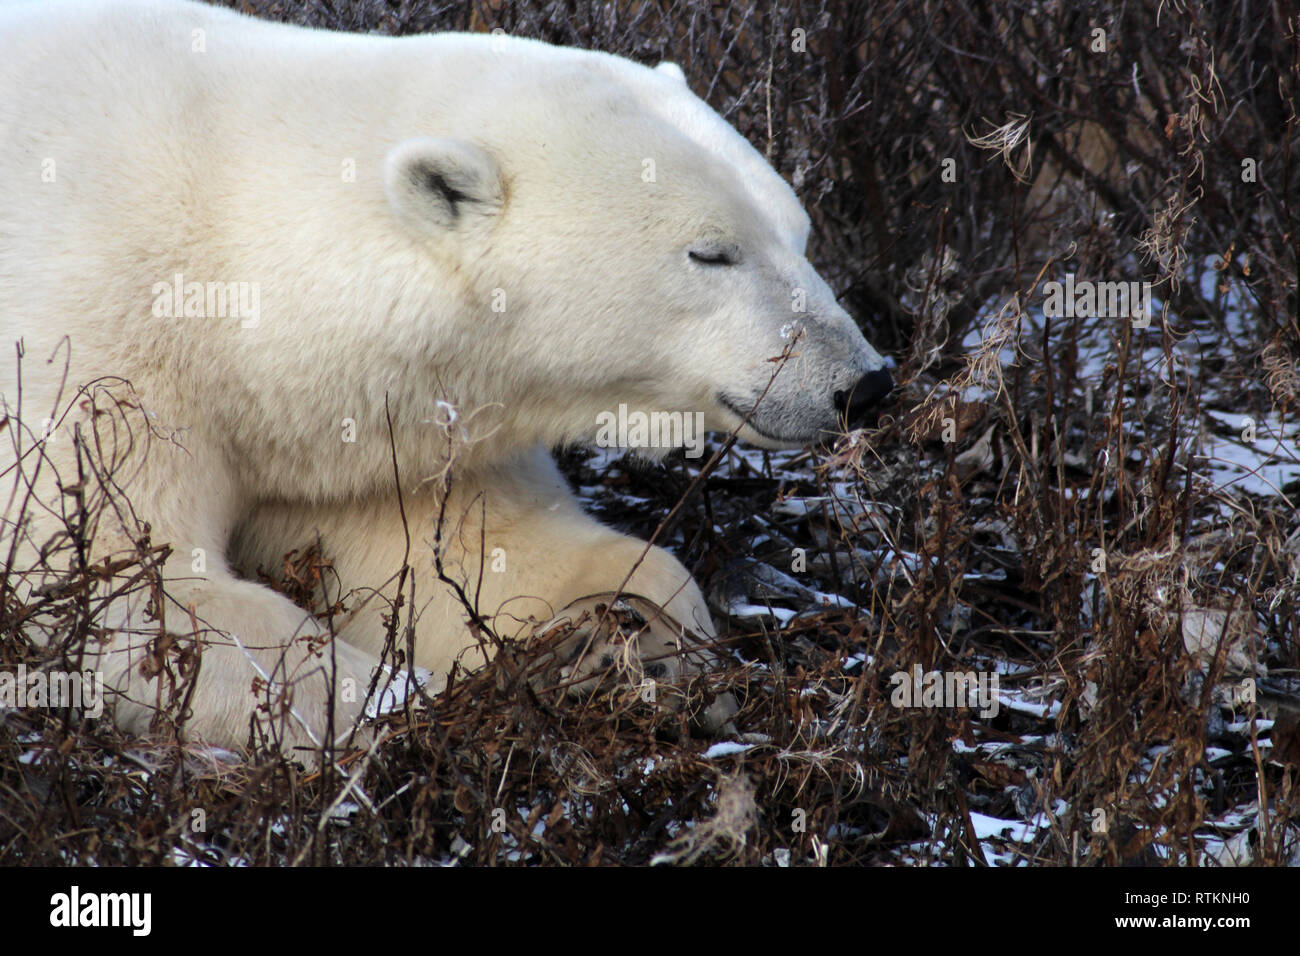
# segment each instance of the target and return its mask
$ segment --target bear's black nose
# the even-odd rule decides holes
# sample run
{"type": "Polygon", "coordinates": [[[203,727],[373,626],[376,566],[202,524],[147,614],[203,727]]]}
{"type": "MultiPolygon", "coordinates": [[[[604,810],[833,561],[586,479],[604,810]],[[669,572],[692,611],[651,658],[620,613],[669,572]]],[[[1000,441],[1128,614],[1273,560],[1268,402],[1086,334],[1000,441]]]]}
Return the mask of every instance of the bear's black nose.
{"type": "Polygon", "coordinates": [[[834,396],[836,407],[850,428],[881,402],[893,388],[894,383],[887,369],[882,368],[866,374],[848,391],[837,391],[834,396]]]}

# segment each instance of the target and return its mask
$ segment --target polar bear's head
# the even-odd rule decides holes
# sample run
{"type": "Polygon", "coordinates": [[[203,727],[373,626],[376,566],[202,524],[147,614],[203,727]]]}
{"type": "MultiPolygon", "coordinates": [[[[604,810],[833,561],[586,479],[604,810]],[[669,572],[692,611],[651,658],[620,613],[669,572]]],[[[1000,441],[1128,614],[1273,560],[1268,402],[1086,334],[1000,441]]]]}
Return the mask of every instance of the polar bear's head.
{"type": "Polygon", "coordinates": [[[458,317],[445,330],[460,349],[470,348],[482,389],[461,399],[502,403],[515,430],[554,444],[591,438],[600,416],[616,409],[702,413],[706,429],[738,430],[742,438],[765,447],[794,447],[818,441],[852,424],[893,387],[884,363],[803,255],[809,221],[791,189],[746,141],[687,89],[678,70],[643,68],[613,57],[567,51],[545,69],[515,80],[502,110],[502,77],[464,94],[475,120],[462,137],[413,138],[392,149],[386,161],[386,185],[391,207],[455,283],[458,317]]]}

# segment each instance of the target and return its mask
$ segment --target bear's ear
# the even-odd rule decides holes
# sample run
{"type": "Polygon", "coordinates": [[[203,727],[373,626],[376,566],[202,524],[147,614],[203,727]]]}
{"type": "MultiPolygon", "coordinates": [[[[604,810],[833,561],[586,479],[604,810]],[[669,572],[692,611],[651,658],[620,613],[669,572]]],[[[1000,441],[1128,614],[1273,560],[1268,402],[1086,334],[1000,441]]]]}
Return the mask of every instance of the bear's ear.
{"type": "Polygon", "coordinates": [[[500,210],[504,197],[500,170],[495,160],[483,149],[465,141],[430,138],[413,138],[400,143],[389,152],[385,162],[385,188],[392,210],[402,222],[422,236],[435,238],[453,230],[466,228],[491,218],[500,210]]]}
{"type": "Polygon", "coordinates": [[[684,73],[677,63],[670,61],[662,61],[655,69],[659,72],[671,77],[686,85],[687,81],[684,73]]]}

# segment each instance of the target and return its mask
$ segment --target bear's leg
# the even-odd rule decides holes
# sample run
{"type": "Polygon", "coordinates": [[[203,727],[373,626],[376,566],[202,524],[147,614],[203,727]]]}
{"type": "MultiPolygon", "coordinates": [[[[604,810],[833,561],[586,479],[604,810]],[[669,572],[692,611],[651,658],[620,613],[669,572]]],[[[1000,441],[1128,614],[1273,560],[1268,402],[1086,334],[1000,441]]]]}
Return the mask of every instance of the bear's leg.
{"type": "Polygon", "coordinates": [[[335,567],[348,610],[338,627],[350,643],[378,656],[389,630],[383,617],[389,613],[409,531],[414,595],[405,595],[406,609],[415,613],[416,664],[444,678],[456,661],[470,670],[484,662],[466,603],[503,638],[524,638],[571,603],[590,595],[620,590],[645,597],[702,638],[716,635],[702,593],[688,571],[667,551],[607,528],[583,512],[546,450],[539,448],[501,466],[454,478],[445,506],[429,486],[403,494],[406,529],[395,499],[367,504],[300,509],[281,506],[260,508],[236,535],[233,554],[244,574],[279,567],[285,549],[311,545],[318,537],[335,567]]]}
{"type": "Polygon", "coordinates": [[[323,626],[284,596],[263,585],[238,578],[226,562],[226,540],[241,505],[239,481],[226,470],[213,442],[194,439],[185,446],[157,439],[134,403],[117,416],[83,417],[81,451],[67,438],[51,442],[38,476],[31,456],[23,461],[38,503],[26,502],[16,565],[24,570],[22,592],[35,610],[26,630],[41,644],[66,638],[68,630],[59,617],[39,610],[51,588],[88,587],[96,631],[67,649],[77,668],[91,671],[88,690],[104,689],[104,702],[125,730],[147,732],[162,710],[170,715],[160,726],[180,717],[185,738],[236,749],[247,743],[253,719],[285,748],[316,747],[332,731],[338,739],[360,714],[377,661],[368,653],[337,640],[332,645],[323,626]],[[147,523],[152,546],[170,546],[171,555],[160,568],[164,595],[159,599],[136,566],[147,523]],[[129,425],[137,439],[132,456],[107,466],[96,452],[129,425]],[[83,495],[97,502],[88,516],[76,511],[69,476],[114,474],[114,481],[85,479],[83,495]],[[96,572],[96,566],[123,568],[112,576],[96,572]],[[77,577],[71,571],[81,563],[92,570],[77,577]],[[327,703],[334,700],[332,729],[327,703]]]}
{"type": "MultiPolygon", "coordinates": [[[[131,733],[144,733],[172,693],[189,702],[177,710],[184,716],[183,731],[185,738],[239,750],[249,742],[253,724],[259,728],[253,738],[277,742],[285,753],[313,764],[312,754],[332,735],[336,745],[345,742],[359,716],[377,660],[341,640],[333,640],[305,611],[263,585],[216,573],[197,583],[185,568],[170,576],[164,569],[164,587],[170,598],[166,612],[165,638],[160,641],[157,621],[147,619],[140,599],[110,606],[108,621],[117,624],[111,644],[85,658],[85,666],[101,671],[118,724],[131,733]],[[191,694],[183,678],[195,662],[198,667],[191,694]],[[184,654],[194,638],[200,652],[197,660],[184,654]],[[164,643],[181,656],[159,653],[164,643]]],[[[355,740],[365,743],[364,731],[355,740]]]]}
{"type": "Polygon", "coordinates": [[[505,632],[512,617],[553,615],[571,602],[589,595],[620,590],[647,598],[700,636],[713,637],[715,630],[702,593],[690,573],[670,552],[603,525],[583,511],[549,454],[539,449],[509,468],[486,476],[474,489],[484,506],[465,508],[464,529],[456,540],[464,546],[457,555],[470,572],[466,583],[478,586],[481,579],[480,609],[491,611],[505,632]],[[541,604],[524,600],[528,595],[544,599],[541,604]],[[481,539],[483,574],[478,572],[481,539]]]}
{"type": "MultiPolygon", "coordinates": [[[[548,453],[540,449],[506,469],[481,477],[449,502],[443,520],[443,567],[458,566],[462,594],[475,596],[478,610],[503,637],[528,637],[540,632],[560,638],[553,646],[564,662],[558,682],[581,694],[608,680],[610,666],[618,667],[622,678],[644,688],[647,678],[673,685],[718,663],[721,654],[707,647],[717,635],[702,592],[688,570],[668,551],[606,527],[583,512],[548,453]],[[612,591],[646,599],[649,604],[631,598],[611,609],[612,591]],[[634,645],[626,644],[620,634],[637,634],[634,645]]],[[[692,720],[708,732],[731,729],[727,721],[738,709],[733,696],[724,692],[692,720]]],[[[681,702],[679,692],[659,698],[675,710],[681,702]]],[[[434,553],[430,547],[421,557],[431,564],[434,553]]],[[[557,682],[543,677],[544,686],[557,682]]]]}

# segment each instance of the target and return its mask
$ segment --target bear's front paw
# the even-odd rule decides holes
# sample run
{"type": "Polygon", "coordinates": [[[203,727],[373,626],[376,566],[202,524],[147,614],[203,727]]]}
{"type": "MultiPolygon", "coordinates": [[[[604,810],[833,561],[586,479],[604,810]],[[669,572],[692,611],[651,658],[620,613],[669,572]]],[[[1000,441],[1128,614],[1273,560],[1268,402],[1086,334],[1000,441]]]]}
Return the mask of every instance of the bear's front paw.
{"type": "Polygon", "coordinates": [[[536,628],[530,642],[538,651],[535,665],[530,670],[530,683],[534,691],[559,690],[581,697],[622,689],[641,701],[677,713],[690,701],[692,726],[710,735],[726,729],[728,720],[738,709],[733,695],[724,692],[707,701],[687,697],[692,679],[719,662],[710,645],[651,601],[637,595],[607,592],[575,600],[548,622],[536,628]]]}

